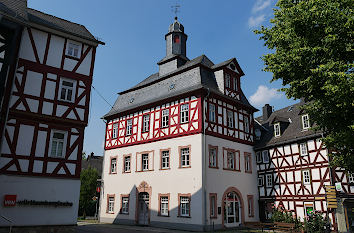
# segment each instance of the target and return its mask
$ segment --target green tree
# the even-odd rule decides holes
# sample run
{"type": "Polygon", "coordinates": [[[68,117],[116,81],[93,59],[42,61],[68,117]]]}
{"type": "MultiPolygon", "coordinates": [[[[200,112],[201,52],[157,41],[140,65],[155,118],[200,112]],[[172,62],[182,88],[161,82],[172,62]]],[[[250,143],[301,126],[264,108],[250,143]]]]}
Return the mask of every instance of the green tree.
{"type": "Polygon", "coordinates": [[[96,194],[96,188],[98,176],[98,172],[95,168],[89,167],[88,168],[81,171],[80,180],[81,181],[80,192],[79,209],[82,211],[84,219],[86,217],[86,213],[91,204],[92,200],[92,199],[96,194]]]}
{"type": "Polygon", "coordinates": [[[269,28],[262,26],[260,30],[256,30],[255,34],[260,34],[260,38],[272,52],[261,57],[265,64],[264,70],[273,73],[272,81],[281,80],[283,85],[282,91],[285,91],[287,97],[297,99],[304,98],[307,104],[304,108],[309,114],[311,122],[316,123],[315,130],[322,130],[324,134],[324,141],[328,149],[336,152],[330,154],[332,160],[331,164],[345,168],[348,172],[354,172],[354,90],[353,65],[354,17],[353,13],[354,5],[354,0],[279,0],[274,11],[274,17],[269,28]]]}

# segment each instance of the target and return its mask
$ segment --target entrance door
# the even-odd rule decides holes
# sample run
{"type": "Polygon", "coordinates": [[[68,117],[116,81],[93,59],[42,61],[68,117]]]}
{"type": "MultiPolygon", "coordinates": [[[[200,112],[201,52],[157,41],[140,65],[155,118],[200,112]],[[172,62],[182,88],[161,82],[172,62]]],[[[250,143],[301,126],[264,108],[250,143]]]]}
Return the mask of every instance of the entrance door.
{"type": "Polygon", "coordinates": [[[224,201],[224,225],[227,227],[235,227],[240,225],[240,209],[239,202],[237,196],[235,192],[231,192],[229,193],[228,193],[224,201]]]}
{"type": "Polygon", "coordinates": [[[139,193],[138,200],[138,208],[139,213],[138,218],[138,224],[143,225],[148,225],[149,223],[149,194],[145,192],[141,192],[143,193],[139,193]]]}

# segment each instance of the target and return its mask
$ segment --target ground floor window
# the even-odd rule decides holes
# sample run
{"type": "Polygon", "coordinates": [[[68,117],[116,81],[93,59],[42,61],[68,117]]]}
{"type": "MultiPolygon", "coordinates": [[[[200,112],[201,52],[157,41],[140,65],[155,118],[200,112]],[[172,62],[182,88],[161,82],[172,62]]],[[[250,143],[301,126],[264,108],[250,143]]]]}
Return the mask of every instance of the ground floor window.
{"type": "Polygon", "coordinates": [[[124,214],[129,214],[129,195],[121,195],[121,213],[124,214]]]}
{"type": "Polygon", "coordinates": [[[159,198],[160,206],[159,215],[162,216],[169,216],[169,194],[165,194],[161,195],[160,193],[159,198]]]}
{"type": "Polygon", "coordinates": [[[114,213],[114,209],[115,195],[107,195],[107,200],[108,198],[107,203],[107,213],[114,213]]]}
{"type": "Polygon", "coordinates": [[[190,217],[190,201],[191,197],[188,193],[188,195],[179,194],[179,216],[182,217],[190,217]]]}
{"type": "Polygon", "coordinates": [[[217,194],[215,193],[210,193],[210,218],[217,218],[217,194]]]}

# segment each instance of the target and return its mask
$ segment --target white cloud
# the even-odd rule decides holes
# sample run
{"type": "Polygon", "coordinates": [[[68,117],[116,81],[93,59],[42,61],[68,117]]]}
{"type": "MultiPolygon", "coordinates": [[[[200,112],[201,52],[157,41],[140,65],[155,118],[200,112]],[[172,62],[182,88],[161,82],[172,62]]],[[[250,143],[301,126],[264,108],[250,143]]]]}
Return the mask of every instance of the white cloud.
{"type": "Polygon", "coordinates": [[[257,0],[252,9],[252,13],[256,13],[263,10],[269,6],[270,6],[271,2],[271,0],[257,0]]]}
{"type": "Polygon", "coordinates": [[[259,107],[262,106],[267,103],[271,103],[269,102],[274,99],[278,99],[282,97],[282,94],[277,91],[277,89],[273,88],[271,88],[271,89],[266,86],[262,85],[260,85],[255,93],[249,98],[252,105],[259,107]]]}
{"type": "Polygon", "coordinates": [[[263,15],[255,16],[251,16],[248,21],[249,28],[250,27],[256,27],[260,25],[261,25],[262,22],[265,21],[265,14],[261,14],[263,15]]]}

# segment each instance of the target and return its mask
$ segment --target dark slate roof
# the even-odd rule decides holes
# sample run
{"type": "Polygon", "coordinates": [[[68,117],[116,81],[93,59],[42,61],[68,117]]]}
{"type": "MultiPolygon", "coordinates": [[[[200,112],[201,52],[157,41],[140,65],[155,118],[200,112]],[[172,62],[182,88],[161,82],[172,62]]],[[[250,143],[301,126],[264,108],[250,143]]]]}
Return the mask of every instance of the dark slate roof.
{"type": "Polygon", "coordinates": [[[102,170],[103,160],[103,156],[88,155],[86,159],[82,159],[81,166],[81,170],[86,169],[89,167],[95,168],[97,170],[100,177],[102,176],[102,170]]]}
{"type": "Polygon", "coordinates": [[[71,22],[33,9],[27,7],[27,0],[0,0],[0,12],[17,20],[21,22],[26,25],[30,25],[32,23],[38,24],[49,28],[67,33],[85,39],[98,43],[105,44],[98,40],[82,25],[71,22]]]}
{"type": "MultiPolygon", "coordinates": [[[[310,128],[309,130],[302,130],[302,112],[300,108],[305,102],[301,102],[296,104],[295,104],[273,112],[267,120],[263,122],[262,116],[255,119],[255,128],[261,130],[261,136],[260,140],[256,140],[255,144],[255,148],[258,149],[284,144],[301,140],[313,137],[320,136],[322,132],[318,131],[316,132],[310,128]],[[273,123],[277,121],[286,122],[281,129],[281,137],[274,137],[274,128],[273,123]]],[[[314,125],[310,122],[312,129],[314,125]]]]}
{"type": "MultiPolygon", "coordinates": [[[[158,73],[151,75],[135,86],[125,91],[119,93],[119,95],[113,107],[103,118],[108,118],[119,113],[124,112],[168,98],[201,89],[207,89],[211,92],[221,95],[224,95],[220,91],[216,82],[213,69],[214,64],[205,54],[188,61],[183,65],[170,73],[160,76],[158,73]],[[171,84],[175,87],[170,88],[171,84]]],[[[247,106],[255,111],[257,111],[248,101],[242,92],[241,97],[240,104],[247,106]]],[[[225,98],[229,98],[236,101],[230,97],[224,96],[225,98]]],[[[237,60],[234,58],[229,61],[237,60]]],[[[225,65],[229,64],[229,62],[224,64],[225,65]]]]}

